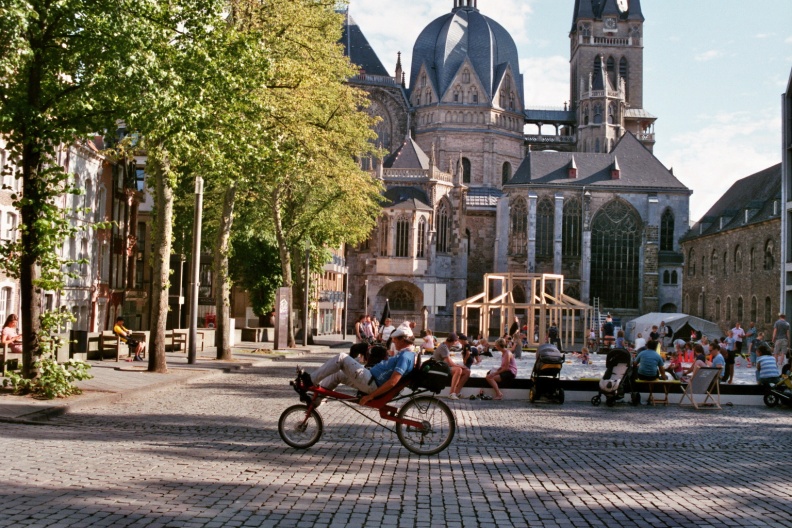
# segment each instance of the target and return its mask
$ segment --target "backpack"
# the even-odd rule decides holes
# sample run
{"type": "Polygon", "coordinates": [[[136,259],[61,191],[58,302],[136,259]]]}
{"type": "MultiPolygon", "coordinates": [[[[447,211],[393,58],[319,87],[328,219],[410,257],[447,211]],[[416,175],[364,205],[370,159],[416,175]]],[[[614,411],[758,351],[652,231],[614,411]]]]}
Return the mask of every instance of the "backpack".
{"type": "Polygon", "coordinates": [[[434,393],[438,393],[451,384],[451,370],[447,363],[429,359],[415,369],[414,380],[412,384],[413,388],[419,388],[426,389],[434,393]]]}

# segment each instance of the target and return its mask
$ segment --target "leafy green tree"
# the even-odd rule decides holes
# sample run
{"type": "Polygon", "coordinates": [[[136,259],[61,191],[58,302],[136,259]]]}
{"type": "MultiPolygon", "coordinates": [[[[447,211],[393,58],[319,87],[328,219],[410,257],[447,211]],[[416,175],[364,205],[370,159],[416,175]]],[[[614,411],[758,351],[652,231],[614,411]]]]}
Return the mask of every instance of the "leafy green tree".
{"type": "Polygon", "coordinates": [[[119,114],[119,96],[127,90],[129,59],[141,48],[149,35],[129,14],[134,3],[130,0],[71,0],[64,2],[45,0],[4,0],[0,10],[0,132],[7,140],[7,147],[20,170],[17,177],[22,179],[22,194],[15,197],[14,205],[20,209],[19,243],[3,246],[0,266],[20,279],[21,319],[23,330],[23,375],[28,378],[36,376],[35,363],[58,318],[52,315],[44,317],[41,311],[41,293],[43,289],[60,290],[63,286],[63,261],[57,256],[70,228],[54,202],[56,197],[66,192],[77,192],[69,188],[68,177],[57,162],[57,149],[110,126],[119,114]]]}

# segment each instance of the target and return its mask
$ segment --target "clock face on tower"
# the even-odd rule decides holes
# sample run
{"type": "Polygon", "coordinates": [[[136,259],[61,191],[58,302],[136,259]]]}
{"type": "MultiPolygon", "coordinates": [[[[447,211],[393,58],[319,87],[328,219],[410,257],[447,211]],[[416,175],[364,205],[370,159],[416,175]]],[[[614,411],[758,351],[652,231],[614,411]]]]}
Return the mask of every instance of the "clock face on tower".
{"type": "Polygon", "coordinates": [[[615,18],[605,18],[604,21],[604,25],[606,29],[615,29],[617,24],[615,18]]]}

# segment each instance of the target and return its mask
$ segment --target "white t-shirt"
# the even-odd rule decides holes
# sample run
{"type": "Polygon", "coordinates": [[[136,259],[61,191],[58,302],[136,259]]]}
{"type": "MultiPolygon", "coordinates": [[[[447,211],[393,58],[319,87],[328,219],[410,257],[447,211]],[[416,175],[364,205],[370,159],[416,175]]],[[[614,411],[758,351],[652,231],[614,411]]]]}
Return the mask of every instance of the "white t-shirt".
{"type": "Polygon", "coordinates": [[[646,341],[644,338],[640,337],[635,339],[635,350],[638,350],[646,346],[646,341]]]}
{"type": "Polygon", "coordinates": [[[381,333],[382,337],[382,341],[387,341],[389,338],[391,334],[395,329],[394,325],[389,325],[382,328],[381,333]]]}
{"type": "Polygon", "coordinates": [[[731,330],[732,334],[732,336],[735,340],[737,342],[742,342],[743,337],[745,336],[745,332],[743,328],[738,328],[736,327],[731,330]]]}

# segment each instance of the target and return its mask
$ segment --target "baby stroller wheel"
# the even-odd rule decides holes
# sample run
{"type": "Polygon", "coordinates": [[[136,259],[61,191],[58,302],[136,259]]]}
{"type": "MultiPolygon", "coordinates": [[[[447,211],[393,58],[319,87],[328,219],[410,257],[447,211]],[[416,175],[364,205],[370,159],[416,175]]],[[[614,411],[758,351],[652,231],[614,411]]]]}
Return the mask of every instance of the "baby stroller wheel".
{"type": "Polygon", "coordinates": [[[565,400],[565,396],[564,389],[562,388],[558,388],[557,393],[557,400],[559,404],[563,404],[565,400]]]}
{"type": "Polygon", "coordinates": [[[612,407],[615,406],[616,401],[615,398],[611,397],[607,397],[609,398],[606,398],[606,404],[608,407],[612,407]]]}
{"type": "Polygon", "coordinates": [[[598,395],[597,395],[593,397],[592,396],[591,403],[594,406],[599,406],[601,402],[601,397],[598,395]]]}
{"type": "Polygon", "coordinates": [[[771,392],[769,392],[764,395],[764,401],[765,405],[771,408],[777,406],[779,403],[779,399],[777,395],[771,392]]]}
{"type": "Polygon", "coordinates": [[[631,404],[635,406],[640,405],[641,401],[641,397],[639,392],[633,392],[631,396],[631,404]]]}
{"type": "Polygon", "coordinates": [[[536,391],[537,390],[533,387],[529,389],[529,401],[532,403],[534,403],[537,396],[536,391]]]}

